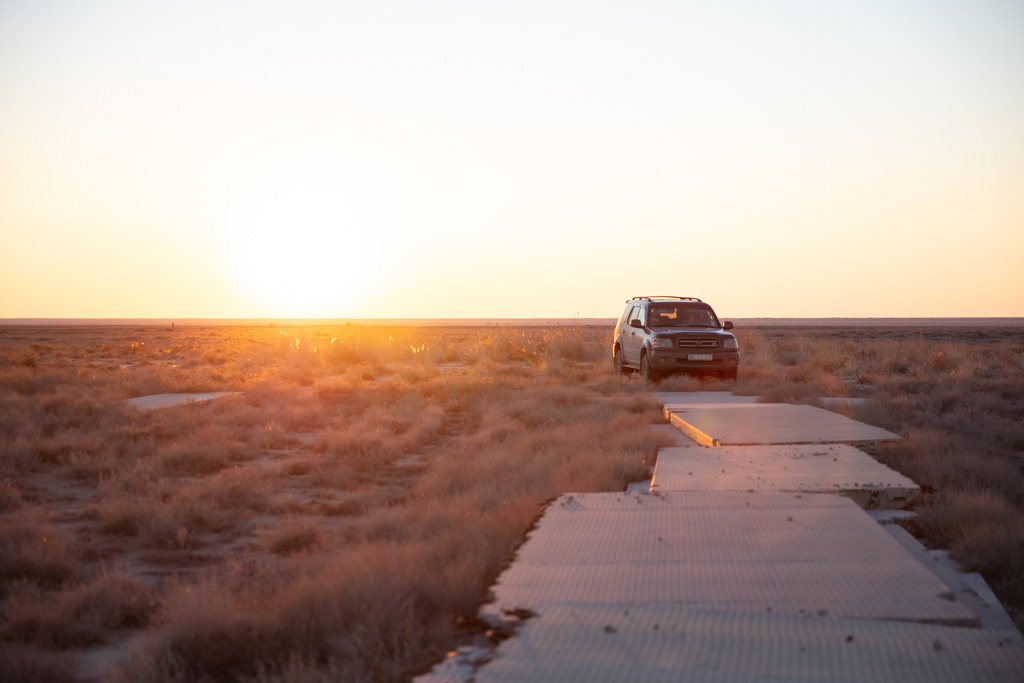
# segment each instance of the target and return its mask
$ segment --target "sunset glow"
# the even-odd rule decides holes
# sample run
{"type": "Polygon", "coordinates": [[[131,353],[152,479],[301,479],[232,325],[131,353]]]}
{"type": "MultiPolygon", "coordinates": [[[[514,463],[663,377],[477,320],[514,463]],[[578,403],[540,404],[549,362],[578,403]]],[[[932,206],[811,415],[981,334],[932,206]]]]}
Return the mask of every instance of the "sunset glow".
{"type": "Polygon", "coordinates": [[[630,295],[668,293],[706,297],[726,317],[1024,316],[1024,39],[1024,4],[994,0],[964,3],[679,2],[369,3],[4,2],[0,15],[0,317],[612,317],[630,295]]]}
{"type": "Polygon", "coordinates": [[[379,233],[367,228],[337,195],[314,189],[315,183],[311,182],[302,187],[289,188],[283,183],[243,195],[222,221],[220,252],[230,284],[254,311],[265,311],[271,317],[316,317],[328,310],[347,310],[387,282],[390,269],[384,256],[385,245],[379,233]]]}

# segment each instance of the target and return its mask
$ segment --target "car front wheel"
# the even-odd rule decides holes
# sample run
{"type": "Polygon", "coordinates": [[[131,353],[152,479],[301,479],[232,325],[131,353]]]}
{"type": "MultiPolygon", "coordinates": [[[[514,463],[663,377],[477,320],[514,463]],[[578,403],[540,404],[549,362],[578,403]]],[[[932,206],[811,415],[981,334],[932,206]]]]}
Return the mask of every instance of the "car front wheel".
{"type": "Polygon", "coordinates": [[[640,370],[641,376],[645,381],[652,383],[657,382],[660,374],[651,367],[647,354],[645,352],[641,358],[640,370]]]}
{"type": "Polygon", "coordinates": [[[625,370],[622,361],[621,354],[621,350],[617,346],[613,352],[613,364],[615,373],[617,376],[621,376],[625,374],[625,370]]]}

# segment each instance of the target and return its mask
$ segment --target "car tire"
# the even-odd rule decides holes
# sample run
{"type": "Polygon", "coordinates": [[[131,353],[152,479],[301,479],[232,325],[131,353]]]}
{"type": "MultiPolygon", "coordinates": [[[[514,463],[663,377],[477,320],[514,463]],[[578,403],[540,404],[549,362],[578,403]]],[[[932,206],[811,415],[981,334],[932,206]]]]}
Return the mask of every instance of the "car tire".
{"type": "Polygon", "coordinates": [[[735,368],[727,370],[723,371],[723,379],[731,381],[737,380],[738,374],[738,370],[735,368]]]}
{"type": "Polygon", "coordinates": [[[657,383],[660,374],[651,367],[647,354],[645,353],[641,355],[640,372],[641,376],[646,382],[653,383],[657,383]]]}
{"type": "Polygon", "coordinates": [[[626,371],[623,365],[621,355],[621,350],[618,346],[613,351],[613,361],[614,371],[616,376],[622,376],[626,374],[626,371]]]}

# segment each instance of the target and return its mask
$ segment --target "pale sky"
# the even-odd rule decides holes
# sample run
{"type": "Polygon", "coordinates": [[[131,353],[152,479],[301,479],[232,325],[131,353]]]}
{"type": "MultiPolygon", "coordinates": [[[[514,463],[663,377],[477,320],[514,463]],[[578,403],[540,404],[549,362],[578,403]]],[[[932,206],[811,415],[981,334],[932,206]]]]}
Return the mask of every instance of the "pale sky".
{"type": "Polygon", "coordinates": [[[631,295],[698,295],[725,317],[871,317],[1024,316],[1024,3],[1015,0],[585,1],[146,2],[1,0],[0,5],[0,317],[614,317],[631,295]]]}

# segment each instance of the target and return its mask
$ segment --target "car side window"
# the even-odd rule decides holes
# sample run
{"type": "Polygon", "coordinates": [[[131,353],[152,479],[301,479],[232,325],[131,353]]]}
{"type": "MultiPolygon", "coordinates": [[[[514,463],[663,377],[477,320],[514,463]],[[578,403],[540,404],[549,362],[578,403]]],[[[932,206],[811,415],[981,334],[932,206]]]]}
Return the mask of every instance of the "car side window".
{"type": "Polygon", "coordinates": [[[620,327],[624,326],[627,322],[629,315],[635,307],[626,306],[623,310],[618,323],[620,327]]]}
{"type": "Polygon", "coordinates": [[[634,305],[631,310],[628,319],[628,323],[630,323],[634,320],[639,320],[641,319],[640,315],[641,307],[637,305],[634,305]]]}

